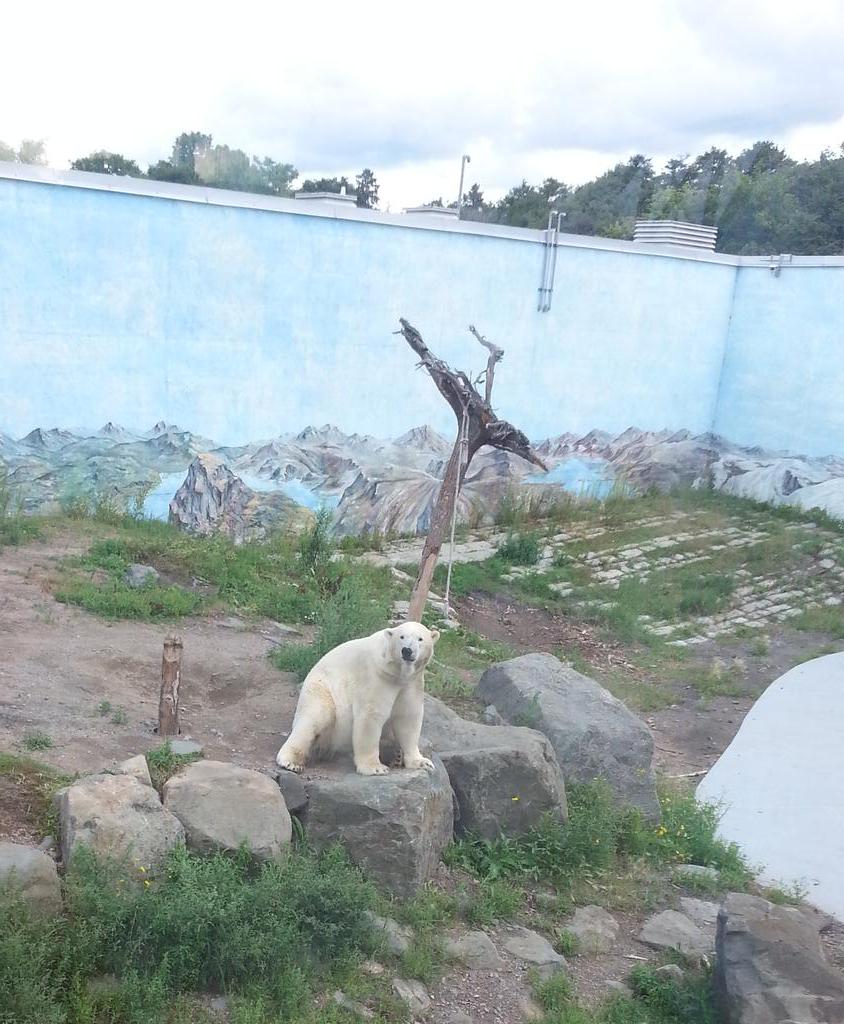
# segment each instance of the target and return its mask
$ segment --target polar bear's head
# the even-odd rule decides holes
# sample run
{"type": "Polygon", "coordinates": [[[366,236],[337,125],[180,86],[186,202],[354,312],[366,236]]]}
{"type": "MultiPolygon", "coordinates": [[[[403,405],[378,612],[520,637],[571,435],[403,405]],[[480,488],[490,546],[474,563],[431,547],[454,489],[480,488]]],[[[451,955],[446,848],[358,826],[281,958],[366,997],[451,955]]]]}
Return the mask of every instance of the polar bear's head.
{"type": "Polygon", "coordinates": [[[430,630],[420,623],[410,621],[389,629],[385,630],[390,646],[390,659],[403,665],[412,666],[418,671],[426,666],[432,655],[435,644],[440,635],[438,630],[430,630]]]}

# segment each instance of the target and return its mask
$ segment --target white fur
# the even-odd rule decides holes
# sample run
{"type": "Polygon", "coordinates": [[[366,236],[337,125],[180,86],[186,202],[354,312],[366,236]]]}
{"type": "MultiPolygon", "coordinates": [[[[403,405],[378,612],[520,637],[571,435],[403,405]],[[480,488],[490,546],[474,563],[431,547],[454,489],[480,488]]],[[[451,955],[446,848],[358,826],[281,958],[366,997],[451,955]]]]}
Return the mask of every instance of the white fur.
{"type": "Polygon", "coordinates": [[[418,747],[424,708],[424,673],[440,633],[415,622],[406,622],[399,626],[344,643],[327,653],[307,675],[301,690],[290,735],[279,751],[276,760],[280,767],[297,772],[302,770],[313,750],[352,751],[357,772],[363,775],[385,775],[390,769],[380,761],[379,747],[384,727],[389,724],[402,753],[405,768],[434,770],[433,762],[421,755],[418,747]],[[412,659],[406,661],[403,651],[412,659]]]}

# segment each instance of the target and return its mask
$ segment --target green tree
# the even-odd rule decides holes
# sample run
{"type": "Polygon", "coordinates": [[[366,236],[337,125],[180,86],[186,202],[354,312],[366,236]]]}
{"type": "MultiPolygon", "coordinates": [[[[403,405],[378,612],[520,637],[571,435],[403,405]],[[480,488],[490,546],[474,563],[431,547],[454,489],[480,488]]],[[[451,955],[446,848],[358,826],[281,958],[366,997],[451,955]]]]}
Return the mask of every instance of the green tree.
{"type": "Polygon", "coordinates": [[[374,172],[368,168],[364,168],[356,178],[356,184],[357,206],[361,208],[374,209],[378,207],[378,200],[379,186],[374,172]]]}
{"type": "Polygon", "coordinates": [[[44,140],[23,139],[17,150],[12,146],[8,145],[0,140],[0,160],[31,165],[42,165],[46,164],[44,140]]]}
{"type": "Polygon", "coordinates": [[[307,179],[302,182],[301,190],[308,193],[319,192],[323,192],[340,193],[344,187],[348,195],[354,194],[354,188],[345,176],[329,178],[307,179]]]}
{"type": "Polygon", "coordinates": [[[74,160],[71,164],[72,169],[90,172],[137,177],[143,177],[143,173],[136,162],[117,153],[101,150],[93,152],[87,156],[74,160]]]}

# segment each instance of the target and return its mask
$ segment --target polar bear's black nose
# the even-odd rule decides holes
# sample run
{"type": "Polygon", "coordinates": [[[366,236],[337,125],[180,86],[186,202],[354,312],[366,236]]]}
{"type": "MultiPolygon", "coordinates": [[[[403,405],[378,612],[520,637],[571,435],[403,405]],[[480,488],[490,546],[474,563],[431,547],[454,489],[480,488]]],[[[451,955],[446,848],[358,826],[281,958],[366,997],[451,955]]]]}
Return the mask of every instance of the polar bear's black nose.
{"type": "Polygon", "coordinates": [[[401,652],[404,660],[409,661],[413,661],[413,652],[411,648],[407,647],[403,647],[401,652]]]}

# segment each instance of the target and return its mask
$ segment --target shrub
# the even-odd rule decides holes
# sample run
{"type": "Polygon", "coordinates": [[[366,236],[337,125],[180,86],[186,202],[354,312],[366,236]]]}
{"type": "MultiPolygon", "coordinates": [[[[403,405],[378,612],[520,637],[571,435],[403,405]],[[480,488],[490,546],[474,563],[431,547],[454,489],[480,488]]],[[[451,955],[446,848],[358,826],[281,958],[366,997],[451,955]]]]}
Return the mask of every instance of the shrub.
{"type": "Polygon", "coordinates": [[[498,548],[498,557],[508,563],[519,565],[534,565],[539,561],[540,553],[540,545],[539,538],[534,534],[509,534],[506,540],[498,548]]]}

